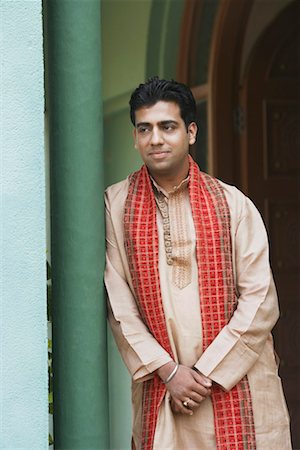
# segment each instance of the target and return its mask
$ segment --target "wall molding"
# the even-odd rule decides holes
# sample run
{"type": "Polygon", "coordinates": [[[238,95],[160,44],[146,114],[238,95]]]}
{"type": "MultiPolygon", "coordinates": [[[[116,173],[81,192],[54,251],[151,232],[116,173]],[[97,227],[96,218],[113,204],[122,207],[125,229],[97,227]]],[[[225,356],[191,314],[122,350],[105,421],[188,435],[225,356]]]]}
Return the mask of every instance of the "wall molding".
{"type": "Polygon", "coordinates": [[[132,93],[135,88],[133,86],[133,88],[123,93],[111,98],[104,100],[103,105],[103,113],[104,117],[108,117],[113,115],[118,114],[127,110],[129,111],[129,101],[132,93]]]}

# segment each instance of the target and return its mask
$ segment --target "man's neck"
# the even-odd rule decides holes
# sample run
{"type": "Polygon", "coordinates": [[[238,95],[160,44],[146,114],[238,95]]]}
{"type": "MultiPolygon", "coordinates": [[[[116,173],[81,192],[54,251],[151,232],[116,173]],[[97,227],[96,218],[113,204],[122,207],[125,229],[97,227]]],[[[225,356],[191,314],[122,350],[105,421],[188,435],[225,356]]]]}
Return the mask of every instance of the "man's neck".
{"type": "Polygon", "coordinates": [[[173,174],[169,174],[165,173],[165,174],[154,173],[149,170],[149,172],[151,176],[159,186],[163,189],[168,193],[174,190],[174,188],[175,188],[181,184],[181,182],[187,178],[189,173],[189,165],[188,158],[182,165],[181,171],[180,169],[175,175],[173,174]]]}
{"type": "Polygon", "coordinates": [[[168,193],[170,193],[181,184],[183,180],[184,180],[188,177],[188,173],[187,171],[186,176],[183,176],[175,178],[171,178],[169,179],[165,177],[159,177],[151,175],[151,176],[157,185],[161,188],[168,193]]]}

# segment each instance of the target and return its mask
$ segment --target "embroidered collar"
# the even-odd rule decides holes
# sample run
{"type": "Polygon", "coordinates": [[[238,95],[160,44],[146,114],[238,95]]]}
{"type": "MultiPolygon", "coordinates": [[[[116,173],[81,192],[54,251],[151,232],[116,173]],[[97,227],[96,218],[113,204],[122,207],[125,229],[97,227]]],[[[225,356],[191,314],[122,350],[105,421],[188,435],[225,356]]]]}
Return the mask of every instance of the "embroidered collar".
{"type": "Polygon", "coordinates": [[[174,195],[187,189],[190,180],[190,176],[188,175],[185,179],[181,181],[179,185],[173,187],[173,189],[169,192],[168,192],[160,186],[157,183],[153,178],[153,177],[150,176],[151,181],[154,188],[154,192],[156,193],[160,193],[164,195],[167,198],[172,195],[174,195]]]}

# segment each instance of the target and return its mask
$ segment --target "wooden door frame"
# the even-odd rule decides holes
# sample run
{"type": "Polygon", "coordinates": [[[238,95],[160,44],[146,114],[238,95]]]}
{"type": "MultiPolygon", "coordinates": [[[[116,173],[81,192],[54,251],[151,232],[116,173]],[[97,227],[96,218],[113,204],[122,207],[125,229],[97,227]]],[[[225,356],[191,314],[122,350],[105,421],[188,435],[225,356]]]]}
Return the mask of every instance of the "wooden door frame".
{"type": "Polygon", "coordinates": [[[208,133],[209,153],[213,175],[227,182],[240,186],[241,182],[239,166],[240,166],[239,152],[237,150],[237,134],[234,129],[234,114],[239,105],[239,84],[242,53],[246,27],[254,0],[232,1],[221,0],[214,27],[211,46],[208,83],[210,95],[210,100],[208,106],[208,118],[209,128],[208,133]]]}
{"type": "MultiPolygon", "coordinates": [[[[277,102],[286,101],[288,96],[290,102],[297,102],[297,96],[294,95],[299,86],[298,78],[271,77],[270,74],[279,51],[288,35],[277,30],[287,29],[290,33],[294,31],[293,18],[300,16],[300,4],[297,0],[288,4],[269,25],[256,43],[248,59],[246,68],[242,82],[241,100],[246,114],[247,126],[240,143],[240,150],[243,156],[243,188],[250,196],[262,213],[271,239],[271,256],[272,254],[272,243],[276,243],[276,238],[271,238],[276,226],[272,220],[270,205],[275,203],[287,205],[299,202],[300,192],[298,177],[292,180],[286,175],[275,176],[272,184],[272,174],[268,174],[267,134],[263,128],[267,126],[267,102],[262,100],[267,98],[277,102]],[[254,148],[262,150],[264,164],[258,166],[251,156],[254,148]],[[269,191],[265,198],[259,196],[261,192],[266,192],[269,187],[269,191]],[[269,184],[267,189],[264,185],[265,180],[269,184]],[[253,176],[253,172],[257,175],[257,179],[253,176]],[[287,185],[289,190],[287,195],[287,185]],[[264,127],[262,124],[263,116],[264,127]]],[[[275,345],[282,360],[279,373],[281,377],[290,412],[292,439],[299,440],[299,435],[297,431],[297,421],[300,412],[296,412],[299,405],[299,394],[295,392],[296,380],[290,376],[291,365],[285,361],[286,355],[287,341],[283,337],[288,331],[288,327],[292,325],[288,319],[295,311],[293,304],[297,298],[297,294],[292,288],[288,293],[281,290],[280,279],[283,280],[283,275],[275,264],[279,261],[273,258],[273,272],[278,285],[281,315],[281,319],[273,330],[273,334],[275,338],[275,345]]],[[[295,448],[299,448],[298,443],[294,443],[295,448]]]]}
{"type": "MultiPolygon", "coordinates": [[[[247,126],[240,142],[242,182],[241,186],[245,192],[250,193],[251,197],[255,197],[254,188],[258,188],[258,186],[251,186],[251,180],[249,180],[248,153],[255,146],[257,141],[253,141],[253,135],[252,130],[258,128],[256,125],[257,116],[248,113],[248,110],[253,111],[253,107],[259,105],[261,97],[261,91],[262,87],[261,82],[269,71],[278,50],[278,46],[273,44],[278,38],[278,31],[279,24],[287,26],[292,22],[292,18],[299,13],[300,6],[297,0],[287,5],[265,30],[263,34],[256,43],[248,59],[242,83],[242,88],[240,97],[241,103],[247,119],[247,126]],[[270,55],[268,59],[263,58],[265,54],[270,55]]],[[[262,134],[258,139],[263,143],[265,138],[262,134]]],[[[293,81],[290,85],[291,93],[294,88],[293,81]]],[[[269,79],[269,90],[273,88],[269,79]]],[[[294,188],[297,192],[297,183],[294,188]]],[[[284,80],[285,86],[288,81],[284,80]]],[[[274,82],[278,84],[278,79],[274,82]]]]}
{"type": "Polygon", "coordinates": [[[199,30],[203,5],[203,0],[185,0],[185,5],[183,11],[182,26],[181,26],[179,54],[177,66],[177,78],[179,81],[188,85],[190,84],[190,79],[194,77],[190,73],[196,65],[197,57],[197,37],[199,30]]]}
{"type": "MultiPolygon", "coordinates": [[[[225,181],[240,185],[238,161],[236,157],[233,112],[238,105],[239,93],[239,78],[243,44],[247,22],[254,0],[220,0],[212,34],[207,84],[205,87],[208,91],[208,169],[210,173],[225,181]]],[[[190,58],[194,59],[196,65],[195,42],[199,32],[200,16],[203,5],[203,0],[186,0],[183,17],[178,68],[177,74],[180,81],[188,83],[188,71],[190,67],[190,58]]]]}

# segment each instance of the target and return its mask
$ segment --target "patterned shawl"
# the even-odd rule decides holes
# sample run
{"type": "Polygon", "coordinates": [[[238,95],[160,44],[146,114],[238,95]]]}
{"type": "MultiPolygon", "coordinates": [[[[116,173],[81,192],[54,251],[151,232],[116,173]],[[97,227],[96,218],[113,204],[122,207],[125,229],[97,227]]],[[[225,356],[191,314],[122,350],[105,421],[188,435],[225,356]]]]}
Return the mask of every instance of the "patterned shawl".
{"type": "MultiPolygon", "coordinates": [[[[230,234],[230,213],[222,187],[217,180],[201,172],[190,156],[190,172],[189,193],[196,234],[196,254],[197,258],[201,313],[203,329],[203,352],[207,348],[221,330],[229,321],[236,307],[237,302],[233,276],[231,239],[230,234]]],[[[166,326],[160,287],[158,241],[158,234],[156,218],[156,204],[150,178],[145,165],[139,170],[131,175],[128,194],[125,205],[124,220],[125,244],[134,290],[141,315],[152,334],[162,347],[173,357],[166,326]]],[[[228,392],[223,391],[220,387],[213,385],[212,392],[217,450],[255,450],[256,446],[252,404],[248,380],[246,375],[235,387],[228,392]]],[[[166,392],[166,388],[156,373],[154,378],[144,383],[142,413],[142,450],[152,450],[159,408],[166,392]]]]}

